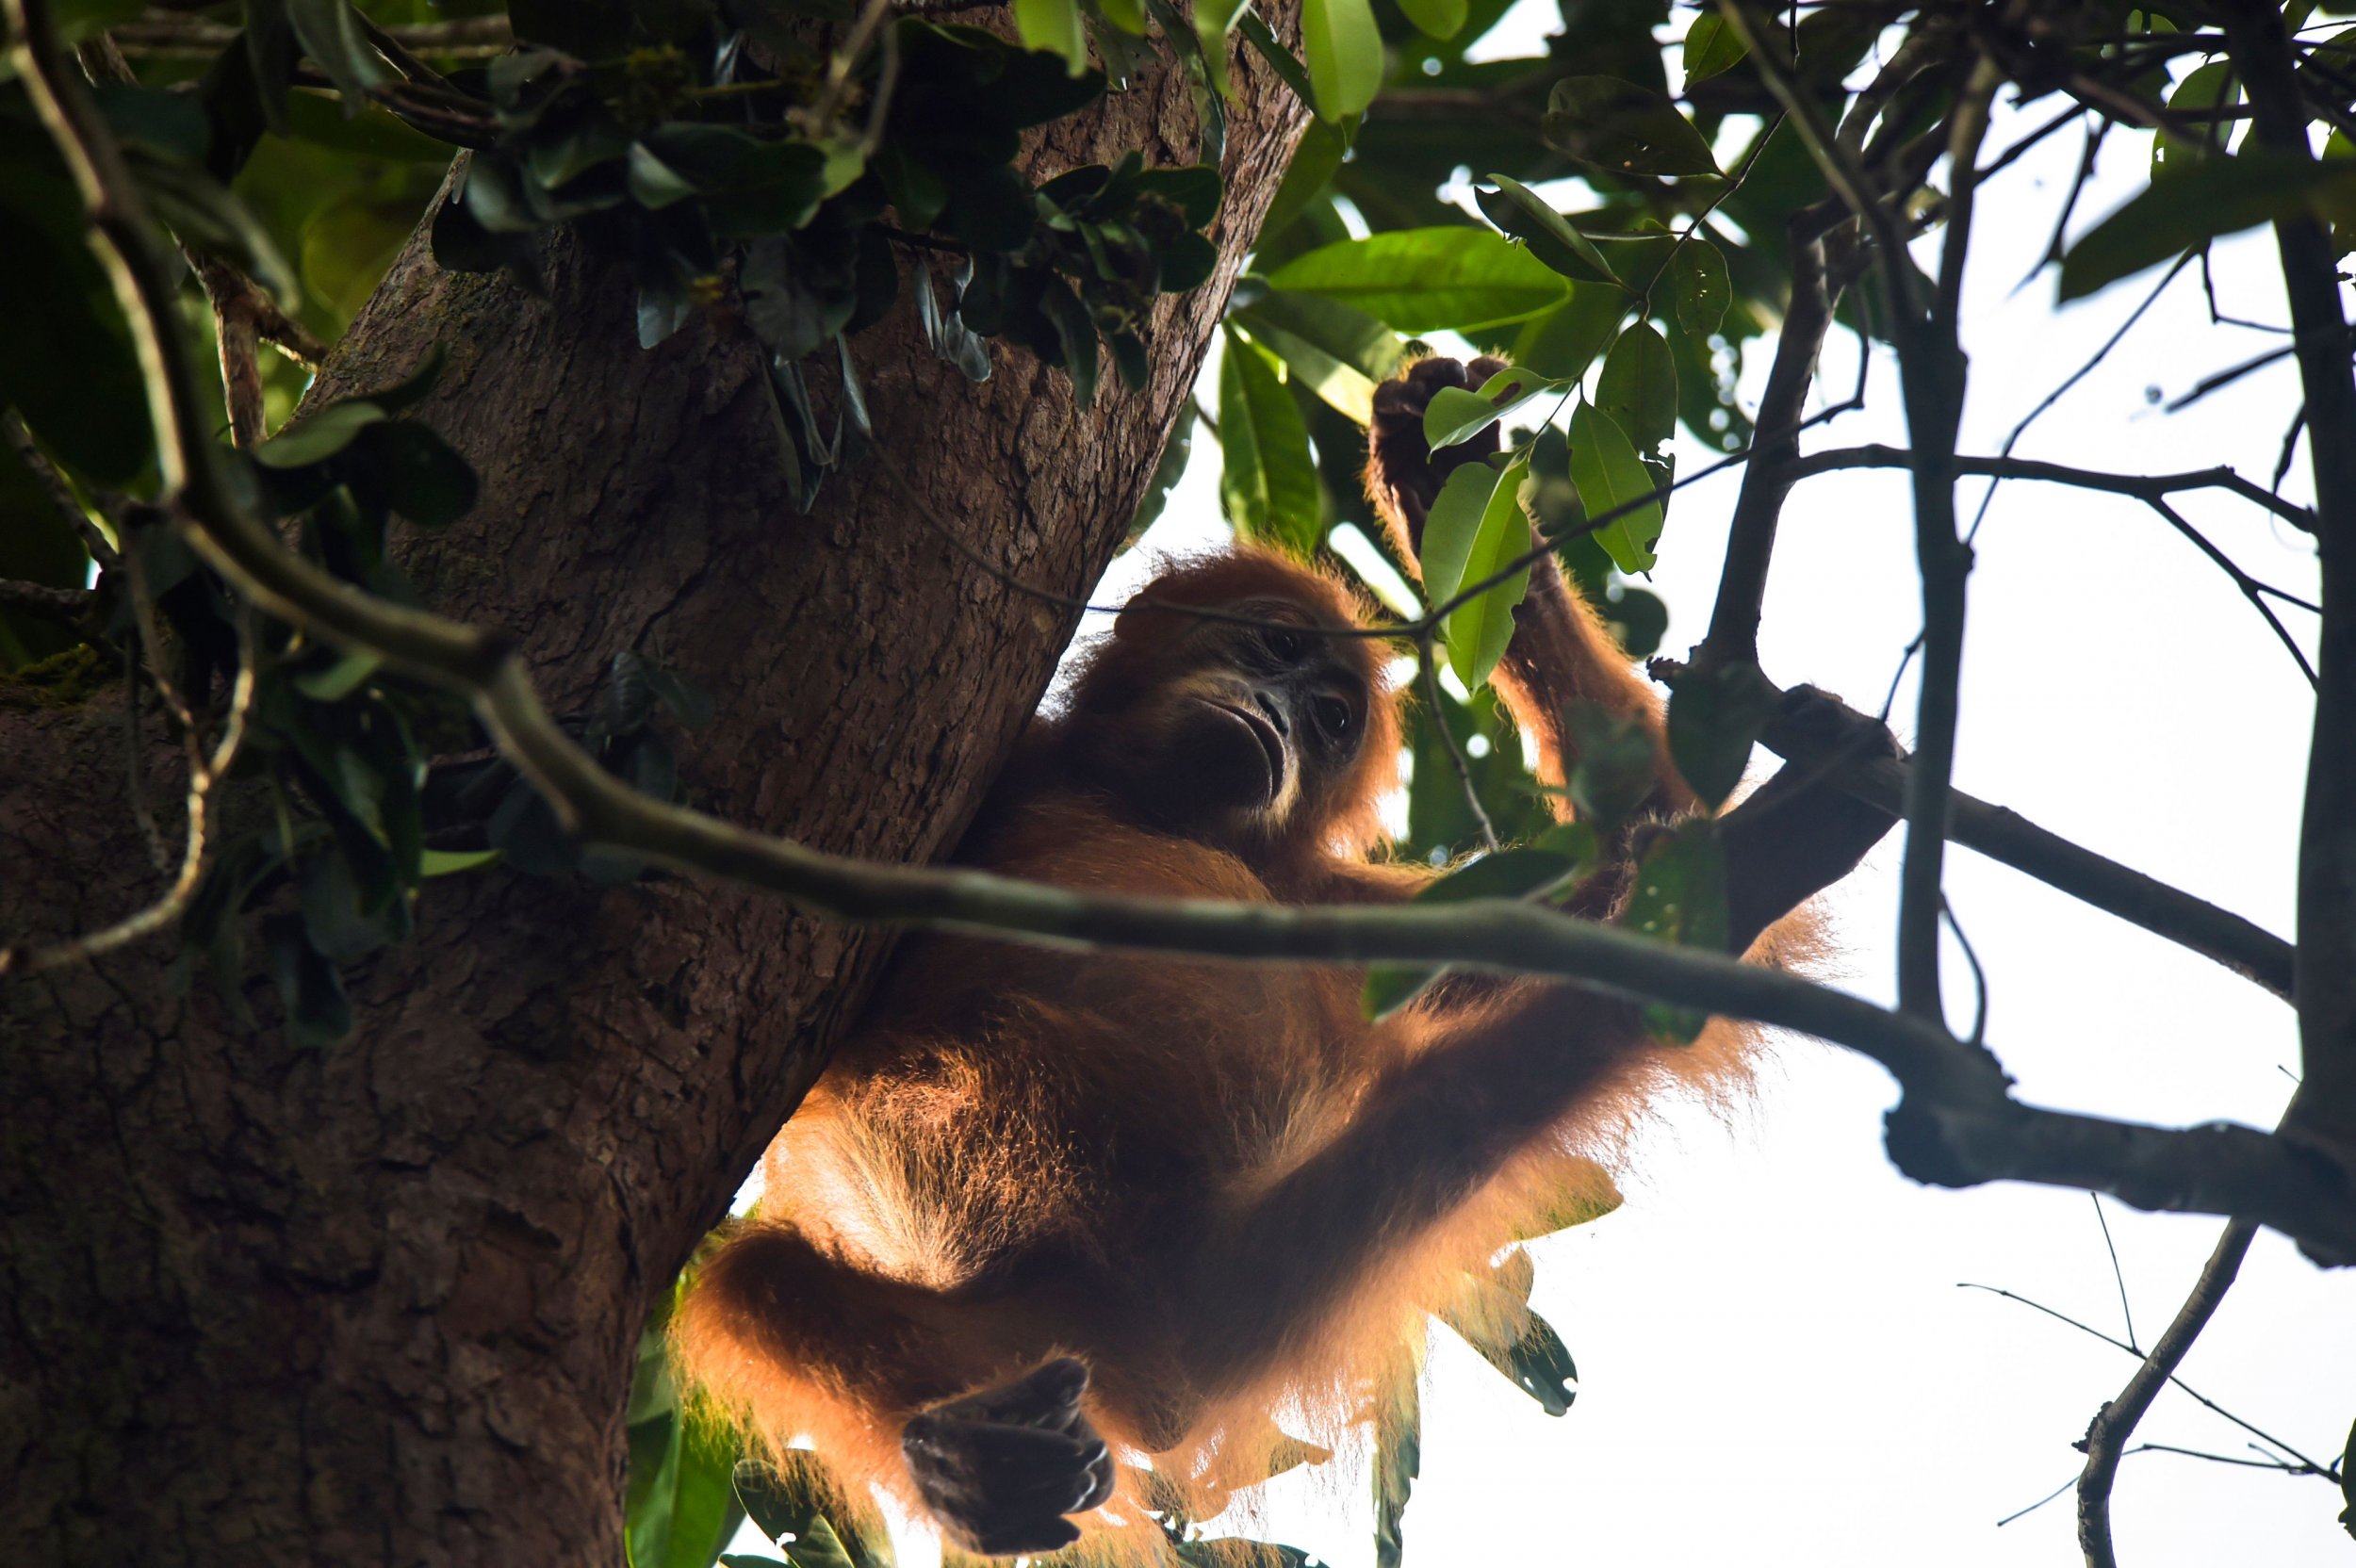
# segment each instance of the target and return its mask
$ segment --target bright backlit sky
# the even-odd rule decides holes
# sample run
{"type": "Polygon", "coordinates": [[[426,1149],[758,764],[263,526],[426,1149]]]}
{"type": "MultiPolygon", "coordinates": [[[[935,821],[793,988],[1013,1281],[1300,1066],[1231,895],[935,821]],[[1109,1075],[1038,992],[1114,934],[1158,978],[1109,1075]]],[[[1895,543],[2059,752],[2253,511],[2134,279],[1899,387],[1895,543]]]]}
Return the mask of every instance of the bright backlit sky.
{"type": "MultiPolygon", "coordinates": [[[[1891,1083],[1861,1057],[1796,1039],[1779,1052],[1757,1103],[1729,1129],[1699,1111],[1672,1118],[1643,1151],[1622,1211],[1540,1246],[1535,1304],[1564,1334],[1584,1377],[1573,1412],[1552,1421],[1443,1330],[1432,1334],[1420,1479],[1405,1521],[1407,1562],[1424,1563],[2053,1565],[2080,1561],[2068,1495],[2000,1529],[1997,1522],[2074,1478],[2085,1423],[2133,1370],[2133,1359],[2023,1305],[1959,1285],[1996,1285],[2120,1335],[2120,1298],[2088,1197],[2021,1185],[1950,1193],[1915,1186],[1890,1168],[1879,1142],[1891,1083]]],[[[2287,935],[2310,697],[2297,668],[2225,578],[2137,502],[2017,483],[2001,491],[1978,541],[1956,782],[1970,792],[2287,935]]],[[[1990,977],[1988,1035],[2032,1102],[2175,1125],[2221,1119],[2270,1126],[2291,1090],[2298,1041],[2288,1007],[2208,963],[1967,852],[1954,856],[1948,890],[1990,977]]],[[[2110,360],[2032,429],[2018,453],[2114,471],[2168,472],[2227,463],[2264,481],[2299,400],[2290,368],[2277,366],[2172,416],[2153,405],[2280,339],[2212,323],[2188,270],[2110,360]]],[[[1905,475],[1849,473],[1810,480],[1786,512],[1761,641],[1767,673],[1877,704],[1920,618],[1905,475]]],[[[1982,207],[1965,313],[1973,370],[1962,450],[1992,453],[2015,422],[2109,335],[2156,280],[2154,272],[2056,312],[2050,271],[2028,281],[2080,151],[2073,133],[2033,152],[1982,207]]],[[[2201,1393],[2319,1462],[2334,1458],[2356,1409],[2356,1281],[2317,1271],[2267,1233],[2182,1373],[2201,1393]]],[[[2113,1500],[2120,1561],[2140,1567],[2346,1562],[2331,1484],[2152,1452],[2126,1461],[2113,1500]]],[[[2106,1207],[2139,1343],[2150,1345],[2198,1272],[2222,1222],[2106,1207]]],[[[1696,642],[1710,612],[1736,475],[1679,495],[1652,585],[1672,610],[1666,651],[1696,642]]],[[[1372,1562],[1370,1511],[1357,1477],[1275,1490],[1265,1532],[1353,1568],[1372,1562]]],[[[1890,1000],[1897,836],[1835,895],[1847,986],[1890,1000]]],[[[2312,597],[2315,564],[2304,539],[2249,507],[2193,494],[2184,511],[2255,575],[2312,597]]],[[[1116,602],[1163,550],[1219,538],[1215,444],[1199,439],[1196,461],[1145,549],[1118,564],[1099,600],[1116,602]]],[[[2230,314],[2284,321],[2266,237],[2220,244],[2216,275],[2230,314]]],[[[2140,1428],[2140,1439],[2250,1459],[2249,1434],[2170,1390],[2140,1428]]],[[[1875,362],[1868,409],[1809,434],[1809,449],[1906,439],[1891,366],[1875,362]]],[[[2078,214],[2080,230],[2138,188],[2149,139],[2115,132],[2078,214]]],[[[1533,48],[1553,8],[1525,3],[1491,42],[1499,56],[1533,48]]],[[[1823,378],[1837,399],[1855,384],[1855,346],[1835,341],[1823,378]]],[[[1953,1016],[1971,1019],[1969,977],[1950,948],[1953,1016]]],[[[2053,111],[1999,117],[1990,154],[2053,111]]],[[[2307,498],[2303,449],[2285,493],[2307,498]]],[[[1711,455],[1689,443],[1685,472],[1711,455]]]]}
{"type": "MultiPolygon", "coordinates": [[[[1573,1412],[1552,1421],[1442,1330],[1426,1378],[1422,1476],[1404,1523],[1408,1563],[2051,1566],[2079,1561],[2068,1496],[2004,1527],[1997,1523],[2075,1477],[2074,1441],[2135,1361],[2031,1308],[1960,1284],[1994,1285],[2121,1335],[2120,1296],[2086,1195],[2021,1185],[1936,1192],[1896,1175],[1879,1145],[1891,1083],[1861,1057],[1796,1039],[1778,1051],[1756,1102],[1729,1127],[1698,1111],[1668,1119],[1643,1148],[1621,1212],[1540,1245],[1535,1305],[1562,1331],[1584,1375],[1573,1412]]],[[[2287,935],[2310,697],[2297,668],[2225,578],[2137,502],[2018,483],[2001,491],[1978,541],[1956,779],[1961,788],[2287,935]]],[[[1990,977],[1988,1037],[2034,1103],[2174,1125],[2222,1119],[2270,1126],[2291,1090],[2298,1046],[2289,1007],[2197,957],[1960,850],[1947,887],[1990,977]]],[[[2297,402],[2295,376],[2279,365],[2172,416],[2154,405],[2281,339],[2209,322],[2196,274],[2185,273],[2117,353],[2031,431],[2019,454],[2118,471],[2169,472],[2228,463],[2264,481],[2297,402]]],[[[1761,640],[1766,672],[1877,705],[1919,621],[1906,476],[1852,472],[1808,481],[1786,512],[1761,640]]],[[[2028,280],[2079,153],[2074,133],[2049,139],[1984,201],[1965,310],[1973,373],[1962,449],[1983,454],[2127,316],[2155,273],[2055,312],[2050,272],[2028,280]]],[[[2356,1408],[2356,1280],[2318,1272],[2268,1233],[2182,1373],[2202,1394],[2319,1462],[2334,1458],[2356,1408]]],[[[2346,1562],[2330,1484],[2153,1452],[2128,1459],[2114,1494],[2119,1560],[2137,1568],[2346,1562]]],[[[2221,1221],[2106,1208],[2139,1343],[2157,1335],[2207,1256],[2221,1221]]],[[[1678,496],[1652,585],[1672,611],[1665,650],[1682,651],[1706,624],[1737,477],[1728,473],[1678,496]]],[[[1274,1488],[1261,1532],[1354,1568],[1372,1562],[1370,1509],[1356,1477],[1274,1488]]],[[[1897,835],[1832,896],[1845,947],[1841,983],[1890,999],[1897,835]]],[[[2256,576],[2312,597],[2315,564],[2303,539],[2250,507],[2191,494],[2184,512],[2256,576]]],[[[1157,554],[1219,539],[1216,444],[1203,438],[1161,526],[1112,570],[1100,603],[1137,586],[1157,554]]],[[[2217,287],[2231,313],[2282,322],[2268,238],[2251,235],[2217,247],[2217,287]]],[[[2140,1439],[2247,1458],[2249,1434],[2170,1390],[2143,1423],[2140,1439]]],[[[1874,362],[1868,408],[1809,433],[1809,448],[1906,440],[1891,366],[1874,362]]],[[[2149,139],[2115,132],[2078,214],[2080,230],[2138,188],[2149,139]]],[[[1524,3],[1483,53],[1530,52],[1555,12],[1524,3]]],[[[1836,340],[1824,374],[1836,398],[1854,384],[1855,347],[1836,340]]],[[[1950,948],[1952,1016],[1971,1019],[1969,976],[1950,948]]],[[[1990,154],[2053,110],[1999,116],[1990,154]]],[[[2303,449],[2285,493],[2307,498],[2303,449]]]]}

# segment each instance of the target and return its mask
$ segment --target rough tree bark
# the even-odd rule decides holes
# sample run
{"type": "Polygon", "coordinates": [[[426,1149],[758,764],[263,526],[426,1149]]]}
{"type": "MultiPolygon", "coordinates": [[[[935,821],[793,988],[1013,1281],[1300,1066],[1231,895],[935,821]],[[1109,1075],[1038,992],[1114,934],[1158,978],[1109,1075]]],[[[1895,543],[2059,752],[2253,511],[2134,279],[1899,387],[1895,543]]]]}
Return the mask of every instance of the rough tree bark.
{"type": "MultiPolygon", "coordinates": [[[[203,985],[182,996],[166,980],[171,940],[0,988],[0,1482],[19,1555],[41,1561],[496,1563],[618,1562],[623,1408],[634,1339],[651,1300],[726,1202],[868,989],[883,939],[799,919],[770,898],[669,879],[602,890],[495,873],[434,885],[414,938],[352,974],[360,1027],[346,1045],[311,1053],[285,1038],[267,981],[248,976],[260,1028],[241,1030],[203,985]]],[[[414,238],[328,369],[325,393],[383,384],[440,341],[452,366],[425,414],[479,467],[484,489],[468,520],[407,550],[410,571],[438,609],[518,632],[555,707],[581,707],[615,649],[648,648],[720,698],[720,719],[680,748],[690,798],[730,819],[880,859],[937,858],[952,846],[1073,631],[1072,616],[1011,592],[960,559],[871,471],[889,462],[949,529],[1035,584],[1083,593],[1110,556],[1181,404],[1304,113],[1255,57],[1238,56],[1216,280],[1154,315],[1152,386],[1076,412],[1065,379],[1011,351],[977,388],[926,352],[908,304],[859,344],[883,453],[830,483],[810,517],[785,504],[752,340],[698,324],[651,353],[637,349],[628,284],[557,241],[545,301],[497,279],[442,274],[414,238]]],[[[118,705],[44,708],[0,697],[0,934],[50,939],[114,919],[157,890],[128,809],[118,705]]],[[[1036,172],[1120,155],[1190,160],[1196,112],[1183,76],[1166,70],[1038,142],[1036,172]]]]}

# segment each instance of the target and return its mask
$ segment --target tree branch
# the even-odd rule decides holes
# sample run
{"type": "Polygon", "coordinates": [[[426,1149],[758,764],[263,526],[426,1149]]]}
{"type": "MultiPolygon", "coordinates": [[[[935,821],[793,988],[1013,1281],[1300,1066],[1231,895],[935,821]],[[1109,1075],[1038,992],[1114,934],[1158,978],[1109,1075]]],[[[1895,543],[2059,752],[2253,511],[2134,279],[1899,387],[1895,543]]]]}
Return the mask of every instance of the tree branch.
{"type": "MultiPolygon", "coordinates": [[[[2340,1149],[2356,1149],[2356,816],[2348,808],[2356,797],[2356,373],[2351,373],[2333,247],[2319,222],[2303,208],[2274,222],[2305,400],[2322,585],[2315,709],[2300,836],[2297,888],[2299,957],[2296,992],[2302,1041],[2302,1090],[2291,1131],[2321,1135],[2340,1149]]],[[[2231,57],[2248,85],[2257,139],[2283,157],[2312,162],[2306,118],[2280,14],[2250,0],[2221,8],[2231,57]]]]}
{"type": "Polygon", "coordinates": [[[2356,1263],[2356,1212],[2349,1172],[2314,1151],[2242,1127],[2163,1130],[2034,1108],[2014,1102],[1994,1058],[1954,1038],[1935,1019],[1888,1010],[1792,975],[1511,901],[1474,901],[1448,908],[1293,906],[1088,894],[977,873],[868,864],[753,833],[642,794],[599,768],[548,713],[505,637],[376,600],[313,567],[230,498],[201,424],[189,357],[170,326],[171,286],[151,243],[139,200],[78,83],[58,65],[44,0],[7,0],[19,74],[73,173],[146,371],[165,499],[189,544],[258,606],[338,646],[380,654],[391,667],[466,695],[500,750],[548,801],[566,829],[591,843],[623,848],[663,866],[780,891],[804,908],[849,920],[908,922],[1080,947],[1142,947],[1257,961],[1430,962],[1544,974],[1790,1027],[1847,1045],[1886,1066],[1905,1090],[1889,1130],[1891,1157],[1916,1179],[1952,1185],[2016,1178],[2110,1192],[2134,1206],[2232,1213],[2281,1228],[2322,1258],[2356,1263]]]}
{"type": "MultiPolygon", "coordinates": [[[[2085,903],[2217,962],[2287,1002],[2292,995],[2294,964],[2291,944],[2246,919],[2066,840],[2011,809],[1951,791],[1948,838],[2085,903]]],[[[1759,739],[1769,750],[1792,762],[1823,767],[1827,781],[1852,795],[1895,812],[1907,795],[1906,762],[1889,759],[1843,760],[1808,746],[1788,725],[1771,721],[1759,739]]],[[[1655,660],[1650,667],[1656,678],[1672,684],[1683,673],[1675,661],[1655,660]]]]}
{"type": "Polygon", "coordinates": [[[1902,228],[1857,160],[1824,120],[1821,105],[1795,82],[1774,45],[1781,35],[1743,0],[1724,0],[1722,14],[1743,40],[1765,85],[1792,119],[1824,177],[1872,235],[1887,300],[1913,449],[1917,548],[1923,586],[1923,669],[1901,878],[1898,973],[1901,1006],[1928,1018],[1938,1016],[1940,1004],[1939,937],[1946,795],[1953,760],[1969,551],[1956,532],[1952,460],[1960,414],[1965,369],[1953,319],[1968,242],[1978,152],[1998,74],[1983,57],[1948,120],[1948,148],[1954,186],[1948,206],[1946,241],[1931,310],[1916,297],[1902,228]]]}
{"type": "Polygon", "coordinates": [[[2108,1516],[2111,1487],[2127,1440],[2222,1301],[2256,1233],[2256,1226],[2239,1218],[2227,1225],[2194,1288],[2164,1333],[2117,1397],[2104,1403],[2090,1422],[2082,1446],[2087,1459],[2077,1485],[2078,1539],[2089,1568],[2118,1568],[2108,1516]]]}
{"type": "MultiPolygon", "coordinates": [[[[152,13],[147,17],[117,24],[108,34],[128,57],[210,59],[239,36],[237,27],[196,17],[157,17],[152,13]]],[[[508,19],[504,14],[382,28],[383,34],[411,53],[443,58],[487,59],[504,53],[515,41],[508,19]]]]}
{"type": "MultiPolygon", "coordinates": [[[[1957,474],[2051,482],[2125,496],[2151,502],[2181,492],[2207,488],[2223,489],[2264,509],[2307,533],[2315,531],[2315,515],[2310,509],[2283,499],[2226,466],[2168,474],[2135,475],[2083,468],[2037,460],[1957,455],[1952,462],[1957,474]]],[[[1886,444],[1865,444],[1808,453],[1794,464],[1795,480],[1841,469],[1912,467],[1913,453],[1886,444]]]]}
{"type": "Polygon", "coordinates": [[[90,590],[57,587],[10,580],[0,580],[0,611],[17,612],[71,628],[76,627],[98,596],[90,590]]]}
{"type": "Polygon", "coordinates": [[[0,418],[0,428],[5,428],[10,447],[48,496],[65,521],[72,527],[93,560],[104,569],[115,569],[120,562],[113,545],[89,515],[70,484],[41,451],[20,418],[0,418]]]}
{"type": "Polygon", "coordinates": [[[1793,285],[1755,426],[1752,459],[1743,476],[1734,509],[1711,622],[1694,659],[1708,670],[1757,664],[1758,633],[1780,512],[1793,483],[1800,478],[1798,442],[1803,405],[1833,316],[1834,292],[1827,285],[1822,241],[1800,236],[1804,215],[1794,215],[1792,248],[1793,285]]]}

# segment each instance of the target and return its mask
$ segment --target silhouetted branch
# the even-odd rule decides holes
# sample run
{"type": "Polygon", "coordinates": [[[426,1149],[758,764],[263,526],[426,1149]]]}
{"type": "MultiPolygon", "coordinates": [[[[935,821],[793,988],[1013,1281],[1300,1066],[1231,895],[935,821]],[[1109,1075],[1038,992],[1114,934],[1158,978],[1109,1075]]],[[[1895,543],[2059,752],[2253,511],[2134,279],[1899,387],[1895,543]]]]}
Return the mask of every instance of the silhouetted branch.
{"type": "MultiPolygon", "coordinates": [[[[2290,944],[2244,918],[2067,841],[2010,809],[1953,791],[1947,834],[1954,841],[2023,873],[2075,898],[2221,964],[2287,1002],[2293,993],[2294,956],[2290,944]]],[[[1770,721],[1760,743],[1790,761],[1825,765],[1827,780],[1846,792],[1895,812],[1906,799],[1907,762],[1883,758],[1835,763],[1802,743],[1786,726],[1770,721]]],[[[1673,684],[1682,670],[1674,661],[1655,660],[1650,667],[1657,678],[1673,684]]]]}
{"type": "Polygon", "coordinates": [[[2104,1403],[2092,1419],[2081,1446],[2087,1459],[2077,1486],[2078,1538],[2089,1568],[2118,1568],[2110,1528],[2109,1503],[2112,1485],[2126,1442],[2162,1387],[2167,1384],[2229,1290],[2257,1230],[2244,1219],[2229,1222],[2195,1286],[2175,1317],[2118,1396],[2104,1403]]]}
{"type": "Polygon", "coordinates": [[[601,769],[548,712],[506,636],[376,599],[316,568],[233,499],[203,424],[190,358],[172,325],[171,286],[152,244],[140,201],[79,83],[58,66],[45,0],[7,0],[18,74],[81,190],[101,258],[145,365],[163,500],[188,542],[254,604],[336,646],[378,654],[388,667],[466,695],[501,752],[548,802],[564,828],[584,842],[626,849],[658,865],[774,890],[806,909],[846,920],[911,923],[1070,946],[1150,948],[1254,961],[1419,962],[1541,974],[1790,1027],[1846,1045],[1884,1065],[1904,1089],[1888,1136],[1891,1158],[1915,1179],[1954,1186],[2011,1178],[2106,1191],[2135,1206],[2233,1214],[2281,1228],[2320,1257],[2356,1262],[2356,1215],[2348,1171],[2307,1148],[2248,1128],[2216,1125],[2170,1131],[2021,1105],[1993,1057],[1955,1038],[1933,1017],[1895,1011],[1776,971],[1508,900],[1474,901],[1452,906],[1323,907],[1089,894],[970,871],[871,864],[745,830],[641,793],[601,769]]]}

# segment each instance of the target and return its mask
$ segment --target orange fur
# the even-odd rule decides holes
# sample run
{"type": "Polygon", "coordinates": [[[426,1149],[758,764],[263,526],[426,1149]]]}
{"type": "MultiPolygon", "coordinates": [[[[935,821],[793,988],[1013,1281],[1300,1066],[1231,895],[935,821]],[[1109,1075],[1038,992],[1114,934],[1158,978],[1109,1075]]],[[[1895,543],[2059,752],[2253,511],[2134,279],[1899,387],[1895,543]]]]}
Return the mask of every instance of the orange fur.
{"type": "MultiPolygon", "coordinates": [[[[1329,1444],[1406,1373],[1427,1311],[1511,1331],[1522,1308],[1488,1283],[1491,1255],[1596,1190],[1633,1118],[1678,1085],[1711,1093],[1741,1078],[1751,1037],[1721,1024],[1684,1049],[1651,1041],[1633,1007],[1564,986],[1483,979],[1441,988],[1376,1025],[1361,1016],[1359,973],[1325,967],[1244,966],[1139,953],[1087,955],[929,935],[905,946],[872,1009],[768,1152],[761,1210],[711,1262],[679,1315],[676,1344],[685,1375],[775,1449],[804,1436],[841,1475],[923,1511],[899,1439],[916,1413],[1071,1353],[1093,1369],[1084,1412],[1119,1453],[1143,1454],[1198,1518],[1267,1472],[1276,1409],[1298,1413],[1329,1444]]],[[[1380,690],[1381,645],[1332,640],[1334,666],[1363,693],[1365,741],[1346,769],[1302,781],[1289,808],[1230,829],[1181,834],[1132,808],[1128,766],[1162,743],[1172,699],[1236,635],[1184,612],[1210,607],[1332,627],[1356,624],[1354,605],[1336,585],[1264,553],[1237,549],[1170,572],[1133,602],[1079,679],[1069,713],[1038,721],[960,857],[990,871],[1086,890],[1275,903],[1401,901],[1429,874],[1366,859],[1379,841],[1375,800],[1398,783],[1398,700],[1380,690]]],[[[1658,709],[1585,607],[1554,579],[1525,613],[1510,693],[1557,771],[1567,749],[1549,702],[1572,690],[1659,726],[1658,709]]],[[[1132,1469],[1115,1493],[1077,1551],[1147,1561],[1163,1550],[1132,1469]]],[[[1663,762],[1662,804],[1690,799],[1663,762]]],[[[1806,929],[1786,923],[1761,946],[1803,942],[1806,929]]]]}

